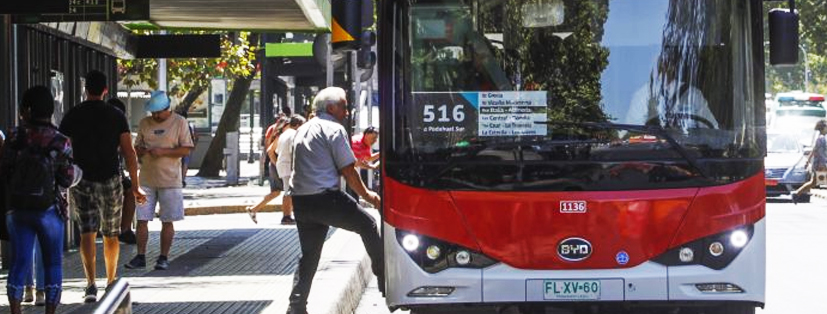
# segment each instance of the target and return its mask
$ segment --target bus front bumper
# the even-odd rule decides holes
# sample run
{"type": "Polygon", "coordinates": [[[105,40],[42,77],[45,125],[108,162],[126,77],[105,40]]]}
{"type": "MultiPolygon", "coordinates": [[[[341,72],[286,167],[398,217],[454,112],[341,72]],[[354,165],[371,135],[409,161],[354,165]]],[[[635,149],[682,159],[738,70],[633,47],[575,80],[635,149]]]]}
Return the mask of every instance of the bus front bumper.
{"type": "Polygon", "coordinates": [[[754,224],[754,236],[731,264],[719,271],[701,265],[679,266],[665,266],[651,261],[629,268],[619,269],[571,270],[533,270],[517,269],[501,263],[482,269],[450,268],[433,274],[425,272],[413,261],[396,241],[395,229],[386,223],[384,229],[387,281],[386,298],[388,306],[393,308],[423,305],[474,304],[508,304],[530,302],[569,302],[576,301],[603,302],[650,301],[654,303],[667,302],[693,302],[740,301],[763,305],[765,294],[765,254],[766,232],[765,218],[754,224]],[[576,295],[587,299],[560,299],[552,291],[568,283],[599,283],[599,293],[576,295]],[[727,284],[737,286],[741,291],[701,291],[710,285],[725,286],[727,284]],[[434,291],[434,296],[422,295],[421,291],[434,291]]]}

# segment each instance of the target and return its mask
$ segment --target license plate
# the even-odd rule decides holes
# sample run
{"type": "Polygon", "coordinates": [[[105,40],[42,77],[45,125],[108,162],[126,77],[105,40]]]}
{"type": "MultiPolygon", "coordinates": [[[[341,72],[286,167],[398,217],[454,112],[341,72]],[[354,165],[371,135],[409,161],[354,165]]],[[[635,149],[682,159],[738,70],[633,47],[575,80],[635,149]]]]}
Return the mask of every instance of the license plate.
{"type": "Polygon", "coordinates": [[[765,180],[765,185],[768,186],[777,186],[779,182],[778,180],[766,179],[765,180]]]}
{"type": "Polygon", "coordinates": [[[542,287],[545,300],[599,300],[601,297],[601,282],[598,280],[545,280],[542,287]]]}

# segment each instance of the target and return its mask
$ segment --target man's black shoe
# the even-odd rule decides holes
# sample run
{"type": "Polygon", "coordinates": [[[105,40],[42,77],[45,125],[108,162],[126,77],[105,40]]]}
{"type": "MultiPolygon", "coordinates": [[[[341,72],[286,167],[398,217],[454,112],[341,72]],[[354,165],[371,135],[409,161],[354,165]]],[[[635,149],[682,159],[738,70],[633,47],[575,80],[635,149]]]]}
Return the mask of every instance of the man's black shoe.
{"type": "Polygon", "coordinates": [[[124,265],[125,268],[130,269],[141,269],[146,267],[146,263],[145,256],[143,255],[138,255],[134,257],[134,258],[124,265]]]}
{"type": "Polygon", "coordinates": [[[124,243],[133,245],[136,244],[136,236],[134,232],[130,230],[129,231],[123,232],[118,236],[119,241],[124,243]]]}
{"type": "Polygon", "coordinates": [[[296,221],[290,216],[283,216],[281,223],[283,225],[295,225],[296,223],[296,221]]]}
{"type": "Polygon", "coordinates": [[[306,310],[302,309],[295,309],[291,307],[288,307],[286,314],[308,314],[306,310]]]}
{"type": "Polygon", "coordinates": [[[168,269],[170,265],[168,259],[166,258],[159,257],[156,262],[155,269],[156,270],[166,270],[168,269]]]}
{"type": "Polygon", "coordinates": [[[93,303],[97,301],[97,293],[98,291],[96,285],[92,285],[85,288],[84,293],[84,303],[93,303]]]}

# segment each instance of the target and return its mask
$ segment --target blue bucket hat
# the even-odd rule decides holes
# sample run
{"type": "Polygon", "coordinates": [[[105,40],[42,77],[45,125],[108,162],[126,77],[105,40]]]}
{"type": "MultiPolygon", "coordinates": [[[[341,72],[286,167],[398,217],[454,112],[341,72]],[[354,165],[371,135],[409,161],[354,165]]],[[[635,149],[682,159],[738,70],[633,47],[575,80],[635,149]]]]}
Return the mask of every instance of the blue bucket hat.
{"type": "Polygon", "coordinates": [[[170,108],[170,100],[164,91],[157,90],[152,92],[150,98],[145,105],[145,110],[151,112],[156,112],[164,110],[170,108]]]}

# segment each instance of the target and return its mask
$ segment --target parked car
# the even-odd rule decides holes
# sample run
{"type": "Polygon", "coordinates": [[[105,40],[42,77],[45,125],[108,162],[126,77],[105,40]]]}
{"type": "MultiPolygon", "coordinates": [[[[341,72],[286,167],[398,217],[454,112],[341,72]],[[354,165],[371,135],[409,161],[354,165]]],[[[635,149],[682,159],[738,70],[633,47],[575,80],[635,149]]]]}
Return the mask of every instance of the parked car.
{"type": "MultiPolygon", "coordinates": [[[[798,134],[782,133],[769,133],[767,136],[767,155],[765,159],[765,184],[767,196],[774,197],[788,195],[809,180],[809,173],[805,167],[807,159],[804,142],[808,141],[808,139],[802,139],[798,134]]],[[[810,194],[800,196],[800,202],[810,202],[810,194]]]]}

